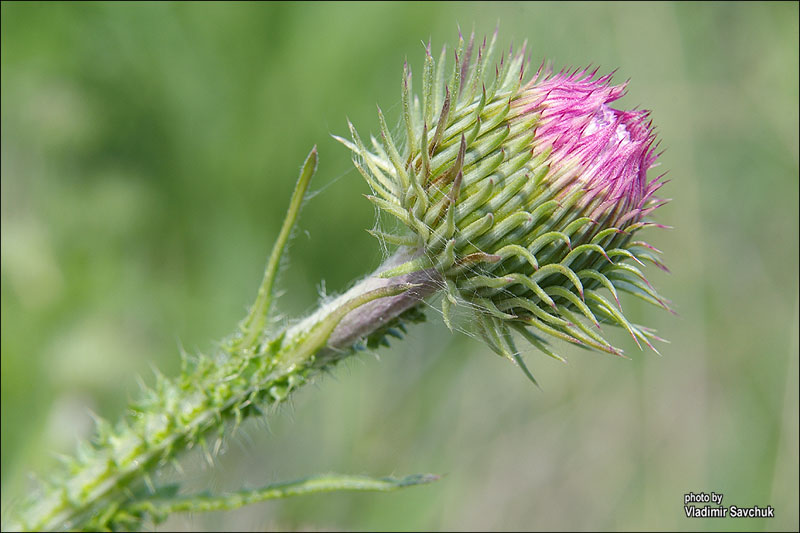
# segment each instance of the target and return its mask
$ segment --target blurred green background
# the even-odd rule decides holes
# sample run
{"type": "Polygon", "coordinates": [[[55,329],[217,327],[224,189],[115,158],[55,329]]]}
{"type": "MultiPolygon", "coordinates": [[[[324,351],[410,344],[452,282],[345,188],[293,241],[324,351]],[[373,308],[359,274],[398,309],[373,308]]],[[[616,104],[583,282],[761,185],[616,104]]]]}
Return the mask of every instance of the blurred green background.
{"type": "Polygon", "coordinates": [[[798,526],[798,4],[462,3],[37,4],[2,2],[2,500],[5,513],[31,485],[28,472],[46,473],[54,461],[50,452],[68,452],[91,430],[90,410],[115,419],[136,391],[136,373],[151,381],[150,365],[175,375],[179,348],[208,351],[235,327],[254,295],[268,250],[278,230],[301,162],[313,144],[319,145],[320,165],[282,276],[281,311],[293,318],[314,308],[320,291],[339,292],[379,263],[382,251],[367,233],[376,217],[348,154],[329,134],[346,135],[346,116],[364,133],[377,130],[376,101],[393,121],[399,120],[400,76],[406,56],[419,79],[424,41],[454,44],[460,27],[489,35],[499,21],[501,43],[528,41],[534,64],[548,57],[556,67],[594,64],[632,82],[621,106],[651,109],[665,152],[660,161],[672,180],[661,192],[674,200],[657,214],[673,231],[651,231],[646,239],[665,251],[672,275],[649,269],[653,283],[675,302],[678,318],[631,300],[623,301],[636,322],[653,326],[672,343],[661,347],[662,357],[638,350],[624,333],[613,336],[632,361],[561,347],[570,359],[564,366],[530,349],[526,356],[543,390],[476,340],[448,333],[436,313],[390,349],[352,359],[317,384],[304,389],[268,420],[252,421],[230,443],[212,471],[193,455],[185,460],[189,489],[237,489],[329,471],[378,475],[430,472],[447,474],[439,483],[391,494],[334,494],[261,504],[230,513],[172,517],[163,529],[689,529],[796,530],[798,526]],[[694,520],[684,517],[683,494],[690,491],[723,492],[725,505],[774,505],[776,518],[768,520],[694,520]]]}

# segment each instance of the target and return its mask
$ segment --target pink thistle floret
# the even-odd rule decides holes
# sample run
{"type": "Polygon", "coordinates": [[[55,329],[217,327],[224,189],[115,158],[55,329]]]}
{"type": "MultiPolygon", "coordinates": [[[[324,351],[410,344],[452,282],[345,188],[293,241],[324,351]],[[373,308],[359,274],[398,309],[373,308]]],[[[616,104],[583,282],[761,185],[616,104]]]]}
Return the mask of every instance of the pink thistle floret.
{"type": "Polygon", "coordinates": [[[596,71],[581,70],[570,73],[563,71],[555,75],[543,74],[541,69],[524,88],[522,97],[515,102],[515,115],[522,117],[535,113],[539,114],[534,144],[537,155],[548,149],[551,167],[560,177],[557,183],[567,191],[571,190],[570,181],[579,184],[586,193],[580,203],[585,206],[591,205],[593,216],[599,216],[613,210],[618,223],[636,221],[653,208],[647,204],[654,192],[661,186],[660,177],[647,182],[647,171],[655,165],[657,157],[654,144],[655,138],[648,112],[643,110],[623,111],[612,108],[609,104],[625,95],[626,85],[611,85],[612,73],[595,79],[596,71]]]}

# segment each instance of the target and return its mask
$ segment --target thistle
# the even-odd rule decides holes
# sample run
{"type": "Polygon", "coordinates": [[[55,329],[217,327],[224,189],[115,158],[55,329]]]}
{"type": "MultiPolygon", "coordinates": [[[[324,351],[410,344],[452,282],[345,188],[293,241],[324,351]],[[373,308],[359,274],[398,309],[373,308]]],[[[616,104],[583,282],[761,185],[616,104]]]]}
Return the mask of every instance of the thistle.
{"type": "Polygon", "coordinates": [[[623,313],[618,293],[625,292],[669,310],[666,302],[650,285],[640,268],[646,260],[664,269],[656,249],[635,237],[641,229],[658,225],[647,218],[662,202],[653,195],[663,182],[646,176],[657,157],[651,125],[645,111],[619,111],[609,106],[625,92],[625,86],[611,85],[611,77],[584,70],[553,72],[541,66],[527,82],[524,49],[504,55],[489,82],[485,81],[497,35],[473,52],[474,39],[460,39],[449,81],[445,82],[446,47],[437,65],[427,45],[420,97],[412,97],[410,69],[406,66],[402,82],[402,140],[394,140],[379,107],[380,141],[372,137],[370,150],[350,124],[351,141],[336,137],[354,152],[354,163],[373,191],[368,200],[399,221],[400,232],[372,231],[376,237],[399,248],[376,271],[304,319],[279,329],[270,325],[273,286],[278,266],[318,160],[313,148],[302,168],[284,223],[267,264],[255,303],[237,330],[212,355],[183,356],[182,374],[173,380],[158,374],[156,385],[130,406],[129,415],[114,425],[98,419],[95,438],[74,458],[66,458],[64,470],[27,504],[11,529],[136,529],[148,521],[158,522],[171,512],[235,508],[254,501],[329,490],[389,490],[432,481],[436,476],[419,475],[393,479],[330,475],[227,494],[178,495],[178,487],[161,485],[156,475],[188,449],[200,446],[210,462],[225,438],[247,417],[263,415],[313,378],[359,350],[387,345],[389,337],[402,338],[407,325],[424,319],[425,302],[440,295],[443,320],[452,330],[459,308],[467,313],[466,327],[477,331],[493,351],[516,362],[534,382],[514,343],[514,331],[548,355],[562,360],[550,343],[551,338],[621,356],[623,352],[603,338],[601,324],[623,327],[640,346],[658,338],[651,329],[632,323],[623,313]]]}
{"type": "Polygon", "coordinates": [[[657,256],[658,250],[634,236],[648,226],[665,227],[648,221],[647,216],[665,202],[655,197],[663,175],[648,181],[646,172],[656,164],[655,137],[646,111],[620,111],[609,106],[625,93],[625,85],[611,85],[611,74],[597,77],[597,70],[553,73],[542,65],[526,83],[525,47],[503,57],[488,88],[482,78],[495,45],[496,34],[488,45],[485,39],[472,60],[473,36],[465,48],[463,37],[455,53],[455,67],[446,86],[443,80],[444,50],[437,69],[428,44],[420,98],[411,99],[411,72],[406,68],[402,88],[404,139],[396,143],[379,108],[381,142],[373,141],[369,151],[351,124],[352,141],[339,139],[355,153],[354,163],[374,192],[367,198],[401,223],[401,234],[373,232],[380,239],[412,249],[410,261],[382,273],[384,277],[430,269],[443,281],[442,315],[450,328],[454,306],[463,306],[471,315],[470,322],[495,352],[517,362],[534,382],[513,341],[512,330],[550,356],[562,359],[546,342],[547,336],[617,355],[623,354],[600,334],[601,322],[625,328],[639,346],[658,338],[651,329],[631,323],[623,313],[618,294],[624,291],[665,309],[670,309],[639,269],[645,260],[665,269],[657,256]]]}

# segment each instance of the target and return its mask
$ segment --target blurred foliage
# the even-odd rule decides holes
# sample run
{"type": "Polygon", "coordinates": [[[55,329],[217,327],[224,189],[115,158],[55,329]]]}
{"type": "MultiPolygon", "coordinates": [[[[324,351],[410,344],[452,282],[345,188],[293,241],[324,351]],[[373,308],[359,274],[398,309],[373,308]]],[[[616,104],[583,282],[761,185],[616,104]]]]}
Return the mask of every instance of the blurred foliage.
{"type": "Polygon", "coordinates": [[[282,219],[298,167],[311,146],[318,143],[321,160],[313,197],[306,204],[282,279],[282,310],[293,318],[313,308],[321,291],[337,292],[378,264],[382,251],[364,229],[375,225],[375,212],[360,195],[368,190],[331,134],[346,134],[346,116],[361,130],[377,130],[376,101],[397,121],[403,58],[420,75],[423,41],[453,44],[458,25],[487,35],[499,21],[502,42],[528,40],[534,65],[549,58],[556,67],[594,64],[632,82],[622,105],[652,109],[672,182],[663,191],[675,200],[660,210],[658,220],[676,227],[647,237],[664,252],[673,274],[653,273],[652,281],[675,302],[679,318],[627,299],[631,315],[672,341],[658,355],[637,352],[630,339],[615,338],[633,358],[629,361],[566,348],[571,363],[565,367],[533,351],[526,355],[544,390],[537,390],[515,369],[476,340],[450,334],[435,314],[394,347],[351,361],[269,418],[246,425],[210,471],[195,455],[183,461],[191,487],[236,490],[328,471],[377,475],[435,472],[447,475],[438,483],[390,495],[334,494],[259,504],[234,513],[173,517],[164,528],[272,529],[798,529],[798,4],[414,3],[2,3],[2,494],[4,513],[30,486],[29,471],[46,472],[53,461],[49,451],[69,452],[91,430],[90,410],[115,419],[136,391],[136,373],[150,381],[149,365],[175,373],[179,345],[190,351],[213,349],[213,341],[231,332],[256,290],[267,253],[282,219]],[[723,492],[725,504],[775,506],[772,520],[691,520],[683,512],[684,492],[723,492]]]}

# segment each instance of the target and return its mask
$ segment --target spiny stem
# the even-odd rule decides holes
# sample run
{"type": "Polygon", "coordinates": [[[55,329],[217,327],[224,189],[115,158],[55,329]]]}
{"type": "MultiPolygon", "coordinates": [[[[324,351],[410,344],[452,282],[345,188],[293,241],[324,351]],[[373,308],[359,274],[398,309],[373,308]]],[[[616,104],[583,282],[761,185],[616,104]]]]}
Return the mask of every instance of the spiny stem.
{"type": "Polygon", "coordinates": [[[23,510],[21,520],[9,528],[23,530],[51,530],[138,527],[142,522],[131,522],[131,511],[140,502],[153,496],[152,478],[160,468],[194,446],[205,447],[205,438],[215,431],[221,439],[227,428],[254,414],[264,414],[270,405],[284,401],[291,392],[307,382],[316,374],[355,352],[355,346],[363,339],[382,341],[388,327],[410,319],[403,316],[420,306],[422,299],[437,291],[442,281],[427,271],[383,280],[376,274],[411,257],[415,252],[406,248],[340,297],[324,304],[307,318],[268,337],[264,328],[279,260],[315,168],[317,157],[314,148],[303,166],[285,222],[269,260],[256,301],[233,342],[225,343],[214,357],[200,356],[174,381],[159,375],[155,389],[144,391],[142,399],[130,408],[131,415],[114,427],[100,421],[93,449],[70,464],[67,476],[53,484],[23,510]]]}
{"type": "MultiPolygon", "coordinates": [[[[274,337],[266,350],[254,355],[247,352],[229,352],[224,360],[218,360],[213,367],[200,363],[192,374],[181,376],[180,380],[161,383],[169,402],[159,401],[143,410],[140,418],[134,420],[104,446],[66,482],[62,489],[51,492],[30,510],[29,519],[20,529],[43,530],[83,528],[87,520],[110,504],[123,508],[145,473],[157,471],[158,467],[192,445],[202,443],[206,435],[214,429],[222,430],[227,424],[253,414],[265,412],[267,406],[285,400],[289,394],[331,363],[353,353],[352,349],[345,350],[341,346],[327,350],[328,356],[317,363],[315,355],[325,351],[330,336],[342,319],[360,306],[375,300],[396,298],[416,285],[401,280],[375,289],[369,278],[356,286],[346,301],[326,306],[306,320],[274,337]],[[132,451],[120,458],[117,449],[132,451]],[[160,420],[166,421],[163,426],[156,424],[160,420]]],[[[379,328],[386,321],[377,321],[372,330],[379,328]]]]}

